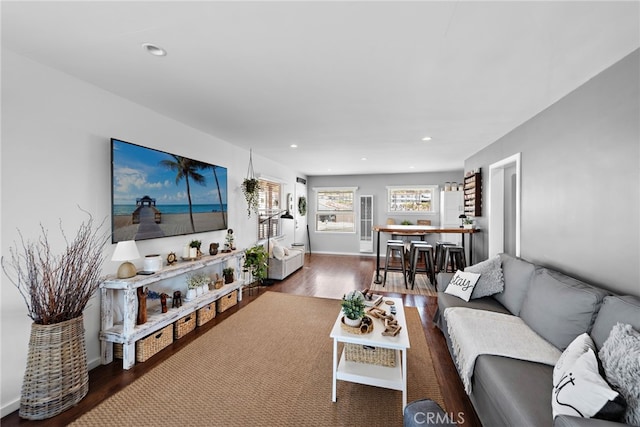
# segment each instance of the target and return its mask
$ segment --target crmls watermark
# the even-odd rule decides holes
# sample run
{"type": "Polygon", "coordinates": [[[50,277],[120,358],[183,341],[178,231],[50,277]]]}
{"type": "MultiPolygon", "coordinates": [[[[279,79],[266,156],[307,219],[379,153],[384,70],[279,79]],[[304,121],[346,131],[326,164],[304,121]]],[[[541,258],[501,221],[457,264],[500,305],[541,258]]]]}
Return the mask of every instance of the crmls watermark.
{"type": "Polygon", "coordinates": [[[465,422],[464,412],[458,412],[457,414],[451,413],[416,412],[413,417],[414,423],[418,425],[444,425],[449,424],[453,425],[454,422],[462,426],[465,422]]]}

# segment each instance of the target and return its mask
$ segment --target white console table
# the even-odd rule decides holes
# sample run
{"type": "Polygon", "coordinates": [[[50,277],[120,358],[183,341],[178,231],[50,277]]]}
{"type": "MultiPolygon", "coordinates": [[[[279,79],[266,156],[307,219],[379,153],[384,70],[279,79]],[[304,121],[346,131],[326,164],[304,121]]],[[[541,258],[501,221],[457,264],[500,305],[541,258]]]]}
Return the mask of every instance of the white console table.
{"type": "Polygon", "coordinates": [[[199,259],[194,261],[179,262],[171,266],[167,266],[161,270],[151,275],[138,275],[128,279],[119,279],[114,276],[110,276],[100,285],[101,297],[101,359],[103,365],[113,362],[113,343],[121,343],[123,347],[123,369],[130,369],[135,363],[135,342],[140,339],[167,326],[183,317],[238,289],[238,301],[242,301],[242,287],[246,285],[240,278],[241,262],[244,251],[234,251],[229,253],[222,253],[212,256],[203,256],[199,259]],[[166,313],[148,308],[147,315],[147,322],[141,325],[136,324],[138,305],[136,289],[143,286],[152,285],[160,281],[188,273],[205,267],[227,262],[235,259],[236,267],[236,281],[217,290],[212,290],[190,301],[185,301],[180,308],[169,308],[166,313]],[[114,323],[114,308],[119,292],[124,292],[123,323],[114,323]]]}

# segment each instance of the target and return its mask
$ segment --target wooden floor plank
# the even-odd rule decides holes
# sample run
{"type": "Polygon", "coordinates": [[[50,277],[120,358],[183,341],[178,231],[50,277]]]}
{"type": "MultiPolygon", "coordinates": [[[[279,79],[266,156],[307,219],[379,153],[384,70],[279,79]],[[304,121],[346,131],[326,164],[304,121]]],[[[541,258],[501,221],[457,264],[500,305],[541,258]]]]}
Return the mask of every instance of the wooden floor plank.
{"type": "MultiPolygon", "coordinates": [[[[90,371],[89,380],[89,394],[76,406],[57,416],[44,421],[31,421],[20,419],[17,411],[1,419],[2,427],[39,425],[54,426],[65,426],[110,396],[128,385],[208,330],[257,298],[266,290],[299,295],[333,298],[339,298],[344,294],[354,289],[363,289],[369,286],[375,265],[375,257],[338,255],[306,254],[304,267],[282,281],[276,281],[272,286],[245,290],[243,294],[243,300],[237,305],[218,315],[211,321],[188,334],[144,363],[139,363],[129,370],[123,370],[120,359],[108,365],[100,366],[90,371]]],[[[432,297],[388,293],[387,295],[402,298],[406,306],[418,307],[426,339],[431,351],[436,373],[448,411],[459,421],[463,421],[461,425],[472,427],[481,425],[464,390],[448,351],[443,336],[431,320],[437,308],[437,299],[432,297]]]]}

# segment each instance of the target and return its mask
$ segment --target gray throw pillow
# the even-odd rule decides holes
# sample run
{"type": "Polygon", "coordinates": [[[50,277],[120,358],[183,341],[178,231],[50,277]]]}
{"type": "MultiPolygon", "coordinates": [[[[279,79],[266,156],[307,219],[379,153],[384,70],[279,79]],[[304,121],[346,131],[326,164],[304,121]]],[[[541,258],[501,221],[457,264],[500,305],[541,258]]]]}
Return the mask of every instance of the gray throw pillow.
{"type": "Polygon", "coordinates": [[[607,381],[612,385],[613,389],[619,392],[627,402],[627,408],[624,421],[628,424],[635,425],[640,425],[640,381],[638,375],[640,371],[640,332],[634,330],[630,324],[617,323],[612,329],[609,336],[599,351],[599,355],[607,381]]]}
{"type": "Polygon", "coordinates": [[[501,265],[501,259],[499,255],[497,255],[489,259],[468,267],[463,271],[481,274],[471,295],[471,299],[475,299],[496,294],[504,291],[504,276],[501,265]]]}

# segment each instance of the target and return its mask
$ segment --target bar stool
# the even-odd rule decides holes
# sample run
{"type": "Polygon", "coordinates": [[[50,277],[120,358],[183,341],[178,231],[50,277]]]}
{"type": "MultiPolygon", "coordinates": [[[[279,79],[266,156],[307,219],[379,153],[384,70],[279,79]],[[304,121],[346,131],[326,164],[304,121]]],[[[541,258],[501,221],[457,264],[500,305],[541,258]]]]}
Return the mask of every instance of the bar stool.
{"type": "Polygon", "coordinates": [[[456,244],[452,242],[438,241],[436,242],[435,257],[435,266],[438,272],[446,272],[447,268],[446,259],[445,254],[447,246],[456,246],[456,244]]]}
{"type": "Polygon", "coordinates": [[[414,289],[415,283],[415,274],[418,272],[425,272],[429,278],[430,283],[434,286],[436,282],[434,263],[434,253],[433,246],[423,241],[412,241],[410,251],[410,264],[409,281],[412,285],[412,290],[414,289]],[[421,254],[423,258],[425,266],[424,269],[417,269],[421,254]]]}
{"type": "Polygon", "coordinates": [[[465,257],[464,248],[461,246],[454,245],[456,246],[446,246],[445,257],[445,267],[446,269],[447,260],[450,264],[453,272],[457,270],[463,270],[466,266],[466,261],[465,257]]]}
{"type": "Polygon", "coordinates": [[[404,251],[405,253],[404,244],[402,241],[395,241],[391,240],[387,242],[385,269],[383,279],[383,288],[386,284],[387,273],[389,270],[394,271],[402,271],[403,278],[404,280],[405,288],[408,289],[407,278],[407,272],[405,262],[404,251]],[[399,255],[401,262],[401,269],[397,267],[389,267],[390,261],[395,253],[399,255]]]}

